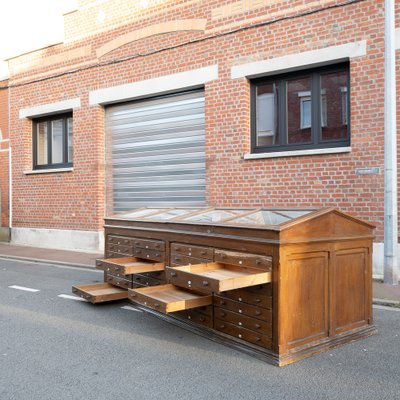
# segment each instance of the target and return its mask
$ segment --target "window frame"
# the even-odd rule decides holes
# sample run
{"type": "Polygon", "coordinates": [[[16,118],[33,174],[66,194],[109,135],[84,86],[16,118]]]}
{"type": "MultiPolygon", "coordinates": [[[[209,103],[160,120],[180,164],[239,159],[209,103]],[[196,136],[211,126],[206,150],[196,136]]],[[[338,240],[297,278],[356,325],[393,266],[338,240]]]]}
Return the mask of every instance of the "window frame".
{"type": "Polygon", "coordinates": [[[45,116],[38,118],[32,119],[32,132],[33,170],[41,170],[65,168],[69,168],[73,166],[73,162],[68,160],[68,119],[73,117],[72,112],[63,113],[45,116]],[[53,156],[52,151],[52,122],[61,119],[62,121],[62,148],[63,162],[59,163],[53,163],[52,160],[53,156]],[[47,129],[47,152],[48,164],[38,164],[38,157],[37,150],[38,152],[37,134],[38,124],[46,121],[47,129]]]}
{"type": "Polygon", "coordinates": [[[251,151],[253,154],[262,153],[269,153],[296,150],[319,149],[343,147],[350,146],[351,129],[350,124],[350,71],[349,62],[320,67],[298,70],[298,71],[253,79],[250,82],[250,118],[251,140],[251,151]],[[346,72],[347,104],[347,139],[342,139],[322,140],[322,128],[321,101],[319,101],[318,94],[321,93],[321,76],[325,73],[334,73],[336,72],[346,72]],[[287,143],[287,82],[292,79],[301,79],[311,77],[311,143],[293,144],[287,143]],[[266,84],[276,84],[279,93],[278,102],[278,114],[277,119],[279,128],[277,134],[278,144],[267,146],[257,146],[257,87],[266,84]]]}

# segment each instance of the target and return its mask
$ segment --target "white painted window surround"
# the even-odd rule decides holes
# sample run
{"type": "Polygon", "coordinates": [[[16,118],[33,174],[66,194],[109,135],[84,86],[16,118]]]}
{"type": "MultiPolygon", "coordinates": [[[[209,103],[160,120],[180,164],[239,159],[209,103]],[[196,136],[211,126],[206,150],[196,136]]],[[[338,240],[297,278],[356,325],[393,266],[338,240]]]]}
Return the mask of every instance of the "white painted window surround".
{"type": "Polygon", "coordinates": [[[80,98],[74,98],[72,99],[65,100],[58,102],[52,103],[35,106],[30,108],[20,109],[19,114],[19,119],[28,118],[35,118],[48,115],[71,111],[74,109],[81,107],[81,103],[80,98]]]}
{"type": "Polygon", "coordinates": [[[335,148],[310,149],[294,150],[270,152],[266,153],[252,153],[244,154],[243,157],[244,160],[251,160],[273,158],[301,156],[322,155],[342,153],[347,153],[351,152],[351,147],[339,147],[335,148]]]}
{"type": "Polygon", "coordinates": [[[231,69],[231,78],[236,79],[245,77],[252,78],[299,69],[303,67],[313,67],[321,65],[325,63],[346,61],[352,58],[366,56],[366,41],[361,41],[348,43],[336,46],[332,46],[310,51],[300,53],[292,54],[285,56],[234,66],[231,69]]]}
{"type": "Polygon", "coordinates": [[[161,94],[170,93],[176,91],[201,87],[207,82],[218,79],[218,65],[212,65],[207,67],[159,77],[127,84],[95,90],[89,93],[89,105],[103,105],[142,98],[161,94]]]}

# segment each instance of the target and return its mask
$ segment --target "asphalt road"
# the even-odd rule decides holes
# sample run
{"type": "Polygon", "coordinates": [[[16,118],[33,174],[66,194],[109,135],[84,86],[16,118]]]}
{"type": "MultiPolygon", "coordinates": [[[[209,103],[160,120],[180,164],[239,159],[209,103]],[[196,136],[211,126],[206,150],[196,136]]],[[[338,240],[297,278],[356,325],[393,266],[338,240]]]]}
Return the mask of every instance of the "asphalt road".
{"type": "Polygon", "coordinates": [[[281,399],[359,399],[400,400],[400,311],[375,309],[374,318],[380,334],[282,368],[275,367],[174,326],[146,313],[120,308],[129,303],[118,303],[96,306],[83,302],[57,297],[61,294],[70,295],[72,284],[102,281],[102,274],[97,271],[60,267],[0,259],[0,400],[46,400],[83,399],[87,400],[208,399],[250,400],[281,399]],[[35,289],[39,292],[30,292],[8,287],[16,285],[35,289]]]}

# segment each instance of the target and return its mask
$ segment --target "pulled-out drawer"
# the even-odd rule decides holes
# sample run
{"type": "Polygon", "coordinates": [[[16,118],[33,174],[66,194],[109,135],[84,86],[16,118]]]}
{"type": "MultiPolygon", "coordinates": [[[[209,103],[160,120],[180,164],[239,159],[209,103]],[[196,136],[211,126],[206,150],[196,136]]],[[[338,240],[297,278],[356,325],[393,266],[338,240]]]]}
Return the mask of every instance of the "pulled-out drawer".
{"type": "Polygon", "coordinates": [[[225,321],[217,320],[219,319],[214,319],[214,328],[219,331],[223,332],[229,335],[254,344],[262,347],[270,349],[272,345],[270,337],[252,331],[241,327],[236,326],[225,321]]]}
{"type": "Polygon", "coordinates": [[[187,311],[182,311],[177,313],[178,316],[184,319],[197,324],[211,328],[213,327],[213,320],[212,316],[206,315],[198,312],[194,310],[185,310],[187,311]]]}
{"type": "Polygon", "coordinates": [[[72,292],[77,295],[89,301],[93,304],[124,299],[128,299],[128,294],[127,290],[113,286],[108,283],[98,283],[100,284],[81,285],[77,285],[72,287],[72,292]]]}
{"type": "Polygon", "coordinates": [[[197,289],[202,291],[218,293],[239,288],[266,283],[271,281],[271,273],[258,269],[246,267],[240,267],[233,265],[221,263],[208,263],[188,266],[174,267],[166,267],[166,274],[171,283],[190,289],[197,289]]]}
{"type": "Polygon", "coordinates": [[[231,311],[216,307],[215,306],[214,314],[214,318],[228,322],[236,326],[242,327],[259,333],[267,336],[272,338],[272,328],[271,323],[254,318],[246,316],[242,314],[238,314],[231,311]]]}
{"type": "Polygon", "coordinates": [[[254,305],[265,308],[272,308],[272,297],[265,295],[246,291],[245,289],[241,289],[237,290],[224,292],[223,296],[236,301],[254,305]]]}
{"type": "Polygon", "coordinates": [[[223,250],[219,250],[215,249],[214,259],[215,261],[225,263],[242,266],[257,268],[262,269],[268,271],[272,271],[272,257],[245,253],[235,252],[223,250]]]}
{"type": "Polygon", "coordinates": [[[266,321],[267,322],[272,322],[272,310],[238,302],[218,296],[214,296],[214,305],[221,308],[232,311],[236,313],[245,315],[266,321]]]}
{"type": "Polygon", "coordinates": [[[185,244],[174,243],[172,244],[171,245],[171,253],[177,253],[191,257],[202,259],[213,260],[214,254],[214,249],[212,248],[198,246],[194,246],[185,244]]]}
{"type": "Polygon", "coordinates": [[[104,270],[104,271],[114,275],[132,275],[130,274],[149,272],[156,271],[160,271],[164,270],[164,263],[152,262],[135,257],[125,257],[121,258],[102,259],[96,260],[96,268],[104,270]]]}
{"type": "Polygon", "coordinates": [[[165,260],[165,253],[161,251],[153,250],[149,250],[141,248],[137,248],[135,247],[134,251],[134,255],[139,258],[151,260],[161,262],[165,260]]]}
{"type": "Polygon", "coordinates": [[[141,248],[151,250],[165,251],[165,242],[156,240],[140,239],[135,239],[134,244],[136,249],[137,248],[141,248]]]}
{"type": "Polygon", "coordinates": [[[107,275],[106,280],[106,282],[119,287],[123,288],[128,289],[132,288],[132,279],[126,279],[119,277],[111,275],[107,275]]]}
{"type": "Polygon", "coordinates": [[[136,303],[143,305],[155,310],[165,313],[176,312],[212,304],[212,296],[208,295],[200,294],[180,288],[170,284],[162,285],[161,286],[136,289],[129,289],[129,299],[136,303]]]}

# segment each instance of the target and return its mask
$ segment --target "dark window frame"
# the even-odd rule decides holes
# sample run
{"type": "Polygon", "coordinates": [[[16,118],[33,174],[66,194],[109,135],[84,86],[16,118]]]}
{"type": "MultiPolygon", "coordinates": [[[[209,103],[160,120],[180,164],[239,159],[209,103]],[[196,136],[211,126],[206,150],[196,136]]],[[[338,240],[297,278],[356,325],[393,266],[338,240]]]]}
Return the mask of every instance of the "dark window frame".
{"type": "Polygon", "coordinates": [[[350,76],[349,63],[343,63],[316,68],[304,69],[298,71],[254,79],[250,81],[251,87],[251,106],[250,110],[251,126],[251,153],[267,153],[297,150],[320,149],[339,147],[346,147],[350,146],[351,129],[350,124],[350,76]],[[314,101],[319,98],[321,82],[320,76],[325,73],[333,73],[336,72],[346,72],[347,80],[346,84],[347,92],[347,139],[342,139],[322,140],[321,135],[322,131],[321,126],[321,108],[320,101],[314,101]],[[286,89],[287,81],[294,79],[300,79],[305,77],[311,77],[311,98],[312,102],[311,113],[311,143],[297,144],[287,144],[287,93],[286,89]],[[257,146],[257,86],[275,83],[278,87],[279,95],[278,101],[279,109],[278,107],[279,144],[268,146],[257,146]]]}
{"type": "Polygon", "coordinates": [[[32,122],[33,127],[32,131],[32,135],[33,165],[33,170],[40,170],[64,168],[68,168],[73,166],[73,162],[68,160],[68,119],[73,117],[72,112],[64,113],[50,115],[33,119],[32,122]],[[63,163],[52,163],[52,122],[61,118],[63,127],[62,138],[62,145],[63,163]],[[38,124],[46,121],[47,125],[47,151],[48,163],[38,165],[37,156],[37,130],[38,124]]]}

